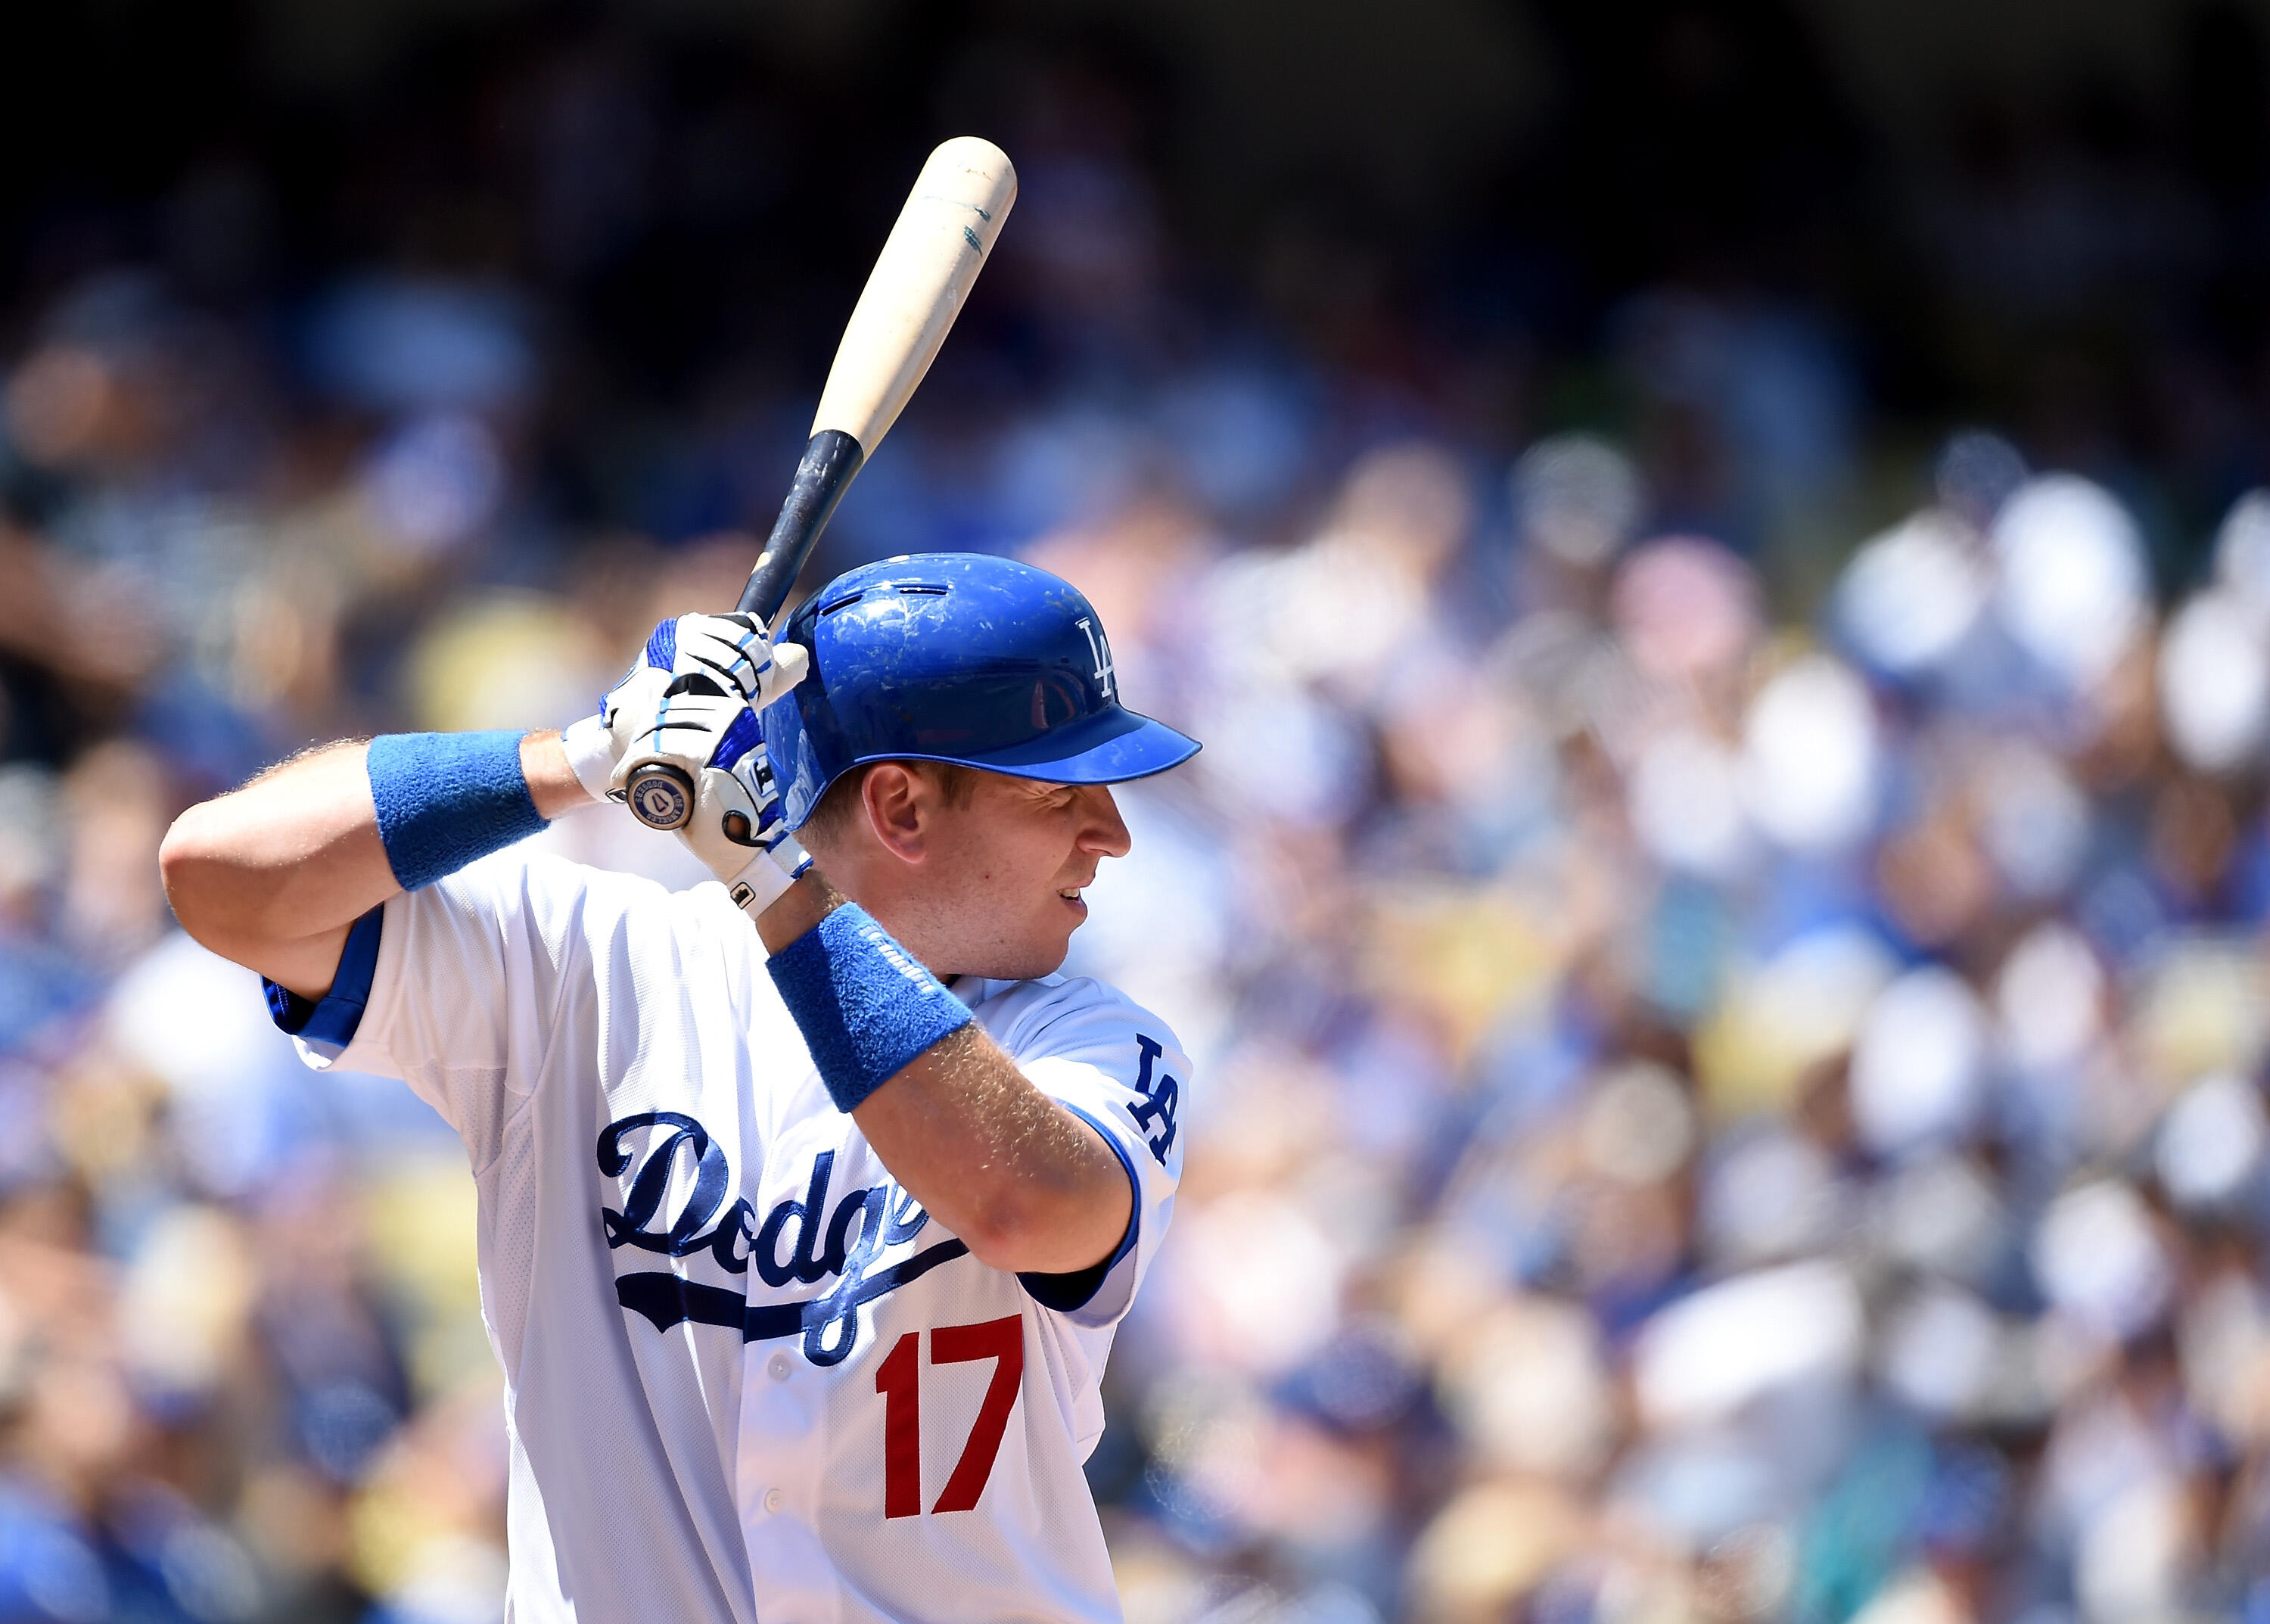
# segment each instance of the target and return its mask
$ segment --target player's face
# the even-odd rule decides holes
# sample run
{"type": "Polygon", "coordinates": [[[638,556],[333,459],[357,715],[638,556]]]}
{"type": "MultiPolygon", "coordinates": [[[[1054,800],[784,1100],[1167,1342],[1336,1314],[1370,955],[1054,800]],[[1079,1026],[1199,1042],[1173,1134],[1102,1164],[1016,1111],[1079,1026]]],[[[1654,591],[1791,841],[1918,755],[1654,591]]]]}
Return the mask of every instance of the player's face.
{"type": "Polygon", "coordinates": [[[928,849],[918,930],[920,957],[939,971],[1015,980],[1049,974],[1062,966],[1072,934],[1087,916],[1083,894],[1104,858],[1125,855],[1131,842],[1109,789],[1100,785],[1059,785],[978,771],[965,805],[933,805],[925,821],[924,843],[928,849]]]}

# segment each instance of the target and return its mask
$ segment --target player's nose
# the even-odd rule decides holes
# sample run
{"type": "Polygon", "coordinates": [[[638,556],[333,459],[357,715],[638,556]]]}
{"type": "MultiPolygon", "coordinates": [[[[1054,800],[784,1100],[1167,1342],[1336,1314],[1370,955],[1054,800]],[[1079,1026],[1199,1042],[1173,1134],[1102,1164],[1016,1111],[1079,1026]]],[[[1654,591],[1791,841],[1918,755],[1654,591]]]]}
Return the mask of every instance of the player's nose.
{"type": "Polygon", "coordinates": [[[1131,848],[1131,838],[1107,785],[1081,786],[1079,805],[1082,812],[1076,843],[1079,849],[1102,856],[1123,857],[1131,848]]]}

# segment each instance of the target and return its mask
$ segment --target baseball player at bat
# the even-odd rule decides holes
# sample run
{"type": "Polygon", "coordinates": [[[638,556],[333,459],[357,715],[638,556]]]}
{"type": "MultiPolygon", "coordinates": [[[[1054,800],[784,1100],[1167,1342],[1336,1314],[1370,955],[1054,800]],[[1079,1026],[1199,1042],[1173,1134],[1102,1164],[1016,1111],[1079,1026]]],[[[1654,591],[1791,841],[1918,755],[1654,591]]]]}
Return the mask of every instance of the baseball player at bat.
{"type": "Polygon", "coordinates": [[[775,1624],[1117,1620],[1121,1610],[1082,1465],[1104,1426],[1098,1384],[1111,1340],[1168,1223],[1183,1147],[1176,1119],[1190,1067],[1166,1024],[1106,984],[1057,974],[1100,864],[1130,846],[1109,786],[1176,767],[1198,744],[1121,706],[1106,632],[1083,596],[1059,578],[999,558],[939,553],[856,568],[801,604],[774,642],[753,616],[692,615],[662,624],[597,715],[557,733],[387,736],[315,752],[183,815],[164,845],[165,879],[184,928],[266,979],[271,1010],[309,1063],[400,1077],[463,1137],[477,1183],[482,1312],[507,1380],[510,1620],[775,1624]],[[630,768],[660,756],[697,786],[681,838],[718,879],[681,893],[516,847],[548,819],[609,802],[630,768]]]}
{"type": "Polygon", "coordinates": [[[1183,1152],[1176,1119],[1190,1067],[1168,1027],[1107,985],[1057,975],[1100,863],[1129,847],[1108,786],[1176,767],[1198,745],[1122,706],[1103,626],[1071,585],[1010,560],[955,554],[901,558],[841,575],[769,636],[766,627],[841,491],[921,379],[1015,193],[999,150],[965,137],[932,153],[849,324],[796,485],[738,612],[665,621],[597,714],[560,732],[389,736],[313,753],[182,816],[160,854],[176,916],[196,938],[264,976],[271,1012],[309,1063],[401,1077],[464,1138],[477,1183],[483,1318],[507,1376],[510,1620],[790,1624],[1117,1619],[1118,1599],[1081,1465],[1102,1431],[1099,1382],[1114,1333],[1167,1227],[1183,1152]],[[509,848],[556,816],[612,802],[680,837],[721,881],[682,894],[509,848]]]}

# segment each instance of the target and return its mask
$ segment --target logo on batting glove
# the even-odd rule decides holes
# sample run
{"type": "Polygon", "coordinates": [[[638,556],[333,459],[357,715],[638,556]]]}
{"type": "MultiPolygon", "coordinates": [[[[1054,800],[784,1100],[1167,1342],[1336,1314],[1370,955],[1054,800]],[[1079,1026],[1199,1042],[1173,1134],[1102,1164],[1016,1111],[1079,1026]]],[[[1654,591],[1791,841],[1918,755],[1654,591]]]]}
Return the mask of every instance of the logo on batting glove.
{"type": "Polygon", "coordinates": [[[628,800],[635,815],[648,826],[669,830],[682,826],[691,814],[693,803],[686,789],[675,774],[664,769],[635,775],[628,786],[628,800]]]}

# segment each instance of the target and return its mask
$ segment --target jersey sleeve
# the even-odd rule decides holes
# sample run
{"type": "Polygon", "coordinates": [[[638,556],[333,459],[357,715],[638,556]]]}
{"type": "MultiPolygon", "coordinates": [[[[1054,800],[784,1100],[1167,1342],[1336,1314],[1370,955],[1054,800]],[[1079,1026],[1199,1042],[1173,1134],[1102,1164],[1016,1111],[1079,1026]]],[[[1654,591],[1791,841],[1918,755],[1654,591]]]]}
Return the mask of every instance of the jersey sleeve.
{"type": "Polygon", "coordinates": [[[1102,983],[1083,979],[1030,990],[1044,995],[1012,1023],[1004,1046],[1029,1080],[1096,1130],[1116,1155],[1130,1181],[1133,1199],[1130,1225],[1116,1251],[1095,1268],[1075,1275],[1020,1277],[1035,1300],[1087,1329],[1112,1325],[1127,1312],[1169,1223],[1183,1158],[1178,1120],[1191,1068],[1172,1032],[1157,1018],[1102,983]]]}
{"type": "Polygon", "coordinates": [[[402,1079],[463,1137],[477,1168],[493,1153],[514,1101],[541,1076],[562,988],[586,956],[587,871],[555,858],[507,849],[416,891],[394,895],[352,932],[331,992],[315,1005],[271,991],[271,1009],[310,1067],[372,1072],[402,1079]]]}

